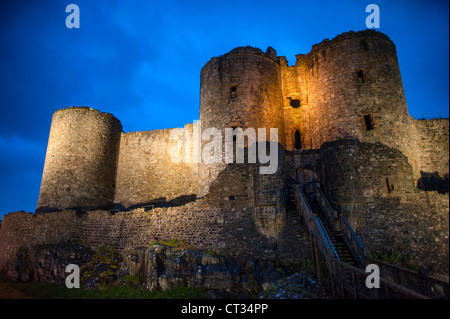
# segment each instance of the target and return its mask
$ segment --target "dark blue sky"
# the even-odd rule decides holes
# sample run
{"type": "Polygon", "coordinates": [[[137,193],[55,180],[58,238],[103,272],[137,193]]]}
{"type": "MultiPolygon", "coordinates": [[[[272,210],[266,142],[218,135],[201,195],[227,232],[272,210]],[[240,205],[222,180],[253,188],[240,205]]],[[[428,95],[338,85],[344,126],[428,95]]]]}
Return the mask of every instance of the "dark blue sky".
{"type": "Polygon", "coordinates": [[[56,109],[72,106],[88,106],[113,114],[121,121],[125,132],[179,127],[198,119],[199,109],[200,69],[212,57],[221,55],[236,47],[250,45],[264,49],[271,45],[292,64],[296,54],[309,52],[312,45],[350,30],[357,31],[365,29],[366,6],[371,3],[378,4],[381,14],[381,31],[389,36],[396,45],[410,115],[449,111],[449,4],[447,0],[410,1],[302,1],[263,1],[205,1],[129,0],[88,1],[82,0],[48,1],[0,0],[0,218],[7,212],[22,210],[34,211],[37,202],[52,114],[56,109]],[[80,29],[67,29],[65,23],[67,14],[64,9],[72,2],[80,7],[80,29]]]}

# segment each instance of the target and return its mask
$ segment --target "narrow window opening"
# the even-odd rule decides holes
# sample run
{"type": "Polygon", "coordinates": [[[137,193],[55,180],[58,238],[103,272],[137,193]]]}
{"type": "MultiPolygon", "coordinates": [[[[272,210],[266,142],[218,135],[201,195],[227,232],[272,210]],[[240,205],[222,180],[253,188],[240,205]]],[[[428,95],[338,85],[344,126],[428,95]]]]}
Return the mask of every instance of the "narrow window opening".
{"type": "Polygon", "coordinates": [[[233,84],[231,87],[230,92],[230,97],[232,98],[236,98],[237,96],[237,85],[233,84]]]}
{"type": "Polygon", "coordinates": [[[300,104],[300,100],[298,99],[291,99],[290,102],[290,106],[294,108],[297,108],[301,106],[300,104]]]}
{"type": "Polygon", "coordinates": [[[359,83],[365,83],[365,81],[364,74],[362,70],[359,70],[357,74],[358,75],[358,79],[359,83]]]}
{"type": "Polygon", "coordinates": [[[296,130],[295,132],[294,141],[294,145],[296,150],[298,150],[302,149],[301,136],[300,132],[298,131],[300,130],[296,130]]]}
{"type": "Polygon", "coordinates": [[[390,192],[394,191],[394,185],[390,183],[388,178],[386,178],[386,182],[388,193],[392,193],[390,192]]]}
{"type": "Polygon", "coordinates": [[[368,114],[364,116],[364,120],[366,128],[366,131],[373,130],[374,128],[374,123],[372,114],[368,114]]]}

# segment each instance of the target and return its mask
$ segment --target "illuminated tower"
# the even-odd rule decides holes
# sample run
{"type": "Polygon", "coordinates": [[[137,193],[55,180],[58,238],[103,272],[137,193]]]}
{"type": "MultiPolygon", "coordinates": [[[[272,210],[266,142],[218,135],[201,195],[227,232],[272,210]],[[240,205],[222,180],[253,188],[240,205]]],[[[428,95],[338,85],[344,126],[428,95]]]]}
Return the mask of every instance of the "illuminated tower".
{"type": "Polygon", "coordinates": [[[39,198],[37,206],[37,212],[53,211],[68,208],[87,209],[108,208],[112,206],[114,196],[116,168],[122,125],[112,114],[102,113],[89,107],[69,107],[55,112],[53,116],[52,121],[39,198]]]}

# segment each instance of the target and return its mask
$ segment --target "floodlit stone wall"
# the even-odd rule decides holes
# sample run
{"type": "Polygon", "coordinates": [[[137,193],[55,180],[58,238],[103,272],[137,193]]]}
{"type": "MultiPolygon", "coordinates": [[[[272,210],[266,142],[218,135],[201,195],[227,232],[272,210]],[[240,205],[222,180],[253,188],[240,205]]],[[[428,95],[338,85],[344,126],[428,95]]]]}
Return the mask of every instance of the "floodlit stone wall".
{"type": "Polygon", "coordinates": [[[182,239],[200,249],[212,249],[223,254],[237,257],[287,261],[309,257],[308,235],[292,206],[292,188],[315,179],[320,181],[334,207],[345,216],[369,249],[399,251],[413,256],[425,265],[433,265],[448,273],[448,199],[449,119],[416,120],[409,116],[395,46],[387,36],[373,29],[359,32],[348,32],[313,46],[309,53],[296,55],[295,65],[290,65],[270,47],[264,52],[254,47],[239,47],[206,63],[200,74],[200,122],[180,128],[124,133],[119,121],[113,115],[85,107],[72,107],[56,111],[53,116],[36,215],[21,212],[6,215],[0,229],[0,264],[11,261],[20,247],[44,243],[55,243],[73,238],[82,239],[94,247],[105,244],[124,250],[147,245],[153,240],[182,239]],[[257,144],[249,143],[245,131],[236,135],[232,145],[232,162],[226,162],[225,147],[227,128],[253,129],[258,138],[258,128],[265,128],[277,161],[276,172],[264,175],[258,146],[255,162],[249,163],[249,151],[257,144]],[[212,148],[215,135],[201,139],[202,132],[212,128],[217,129],[220,146],[212,148]],[[245,163],[237,163],[236,150],[238,146],[244,147],[245,163]],[[205,163],[204,155],[217,156],[218,161],[205,163]],[[180,132],[184,133],[186,149],[182,149],[179,143],[180,132]],[[278,137],[269,138],[270,128],[278,128],[278,137]]]}
{"type": "Polygon", "coordinates": [[[115,179],[121,131],[122,127],[120,122],[113,115],[86,107],[71,107],[56,111],[53,115],[39,198],[36,210],[42,212],[59,210],[69,208],[91,209],[104,208],[112,208],[115,190],[115,179]]]}
{"type": "MultiPolygon", "coordinates": [[[[196,199],[198,174],[198,164],[191,162],[176,162],[172,155],[177,155],[181,149],[178,145],[178,135],[173,134],[175,129],[160,130],[138,132],[122,133],[121,138],[117,174],[116,179],[115,208],[120,210],[152,204],[159,206],[179,205],[196,199]]],[[[187,125],[184,129],[192,136],[192,125],[187,125]]]]}
{"type": "Polygon", "coordinates": [[[419,266],[432,267],[443,273],[448,272],[449,244],[449,208],[448,193],[444,195],[434,191],[422,191],[416,187],[412,171],[412,167],[402,152],[380,143],[366,143],[355,140],[342,140],[323,144],[321,149],[325,172],[324,181],[330,194],[332,203],[348,220],[367,248],[379,253],[398,253],[404,258],[410,256],[419,266]]]}
{"type": "Polygon", "coordinates": [[[440,193],[449,193],[449,118],[445,119],[414,120],[415,130],[416,154],[417,162],[418,178],[417,185],[419,189],[430,191],[437,191],[440,193]]]}
{"type": "Polygon", "coordinates": [[[163,207],[150,210],[139,208],[113,214],[108,211],[91,211],[83,213],[69,210],[47,214],[37,214],[21,212],[5,214],[0,232],[0,271],[7,263],[12,262],[20,249],[46,243],[58,243],[72,239],[80,239],[94,249],[102,245],[114,246],[119,251],[125,251],[133,248],[149,246],[154,240],[165,241],[176,238],[184,241],[198,249],[210,250],[224,255],[242,258],[250,258],[276,262],[298,262],[300,258],[308,258],[309,254],[308,233],[294,211],[286,215],[281,226],[282,230],[267,236],[257,225],[255,211],[251,208],[225,208],[211,207],[201,200],[176,207],[163,207]]]}

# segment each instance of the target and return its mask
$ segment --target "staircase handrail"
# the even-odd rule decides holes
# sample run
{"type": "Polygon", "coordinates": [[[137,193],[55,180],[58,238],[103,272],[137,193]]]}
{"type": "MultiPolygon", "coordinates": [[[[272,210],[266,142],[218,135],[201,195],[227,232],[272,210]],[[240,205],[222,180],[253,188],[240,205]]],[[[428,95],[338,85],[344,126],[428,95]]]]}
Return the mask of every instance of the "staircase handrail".
{"type": "MultiPolygon", "coordinates": [[[[309,232],[314,238],[318,248],[324,258],[332,279],[332,286],[333,292],[340,287],[342,296],[350,294],[357,298],[387,298],[398,295],[408,298],[428,299],[429,297],[382,277],[379,278],[383,289],[368,289],[364,282],[367,277],[367,273],[362,269],[351,265],[339,259],[329,237],[317,215],[313,212],[307,200],[304,191],[305,188],[295,187],[295,195],[296,203],[299,213],[303,215],[309,232]],[[352,279],[352,283],[348,282],[345,274],[350,274],[352,279]],[[343,268],[344,274],[342,272],[343,268]]],[[[343,216],[342,222],[351,234],[353,239],[359,248],[363,249],[364,247],[346,219],[343,216]]]]}
{"type": "Polygon", "coordinates": [[[295,189],[296,198],[296,202],[299,212],[303,214],[308,230],[316,239],[318,247],[325,259],[328,269],[330,269],[331,265],[330,258],[333,258],[335,254],[337,255],[333,245],[323,230],[319,225],[319,223],[317,215],[313,213],[311,208],[308,202],[305,197],[304,189],[297,186],[295,189]]]}
{"type": "Polygon", "coordinates": [[[329,243],[329,247],[332,251],[334,253],[334,257],[338,260],[340,260],[340,259],[334,246],[332,242],[327,233],[323,224],[317,216],[314,216],[315,222],[316,220],[317,225],[319,225],[319,231],[322,237],[329,243]]]}
{"type": "Polygon", "coordinates": [[[346,216],[341,216],[342,224],[343,224],[342,231],[342,236],[359,267],[364,267],[365,265],[366,252],[364,246],[355,232],[345,217],[346,216]]]}
{"type": "Polygon", "coordinates": [[[338,213],[331,205],[324,194],[320,186],[319,182],[315,181],[314,184],[314,193],[316,197],[316,199],[325,215],[325,216],[332,227],[334,231],[340,231],[340,226],[338,222],[339,218],[339,214],[338,213]]]}
{"type": "Polygon", "coordinates": [[[315,185],[315,195],[317,200],[334,231],[341,232],[342,236],[350,251],[352,255],[359,267],[364,267],[365,265],[364,259],[366,255],[364,246],[355,232],[345,217],[341,214],[340,214],[332,207],[327,198],[324,194],[320,185],[320,182],[316,181],[312,181],[315,185]]]}

